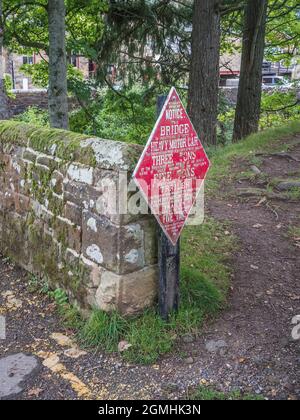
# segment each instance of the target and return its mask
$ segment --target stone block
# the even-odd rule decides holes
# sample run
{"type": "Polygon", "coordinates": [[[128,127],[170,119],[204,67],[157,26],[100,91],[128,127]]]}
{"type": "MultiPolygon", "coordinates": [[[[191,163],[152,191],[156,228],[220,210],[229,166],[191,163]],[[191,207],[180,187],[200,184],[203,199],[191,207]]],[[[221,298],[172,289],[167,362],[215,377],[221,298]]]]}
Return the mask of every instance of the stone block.
{"type": "Polygon", "coordinates": [[[157,266],[145,268],[137,272],[125,275],[120,275],[107,271],[102,274],[100,286],[97,290],[95,298],[97,306],[100,309],[108,312],[116,310],[125,315],[134,315],[140,313],[145,309],[152,306],[156,300],[158,287],[158,275],[157,266]]]}
{"type": "Polygon", "coordinates": [[[83,225],[82,224],[82,207],[75,204],[71,202],[67,201],[65,204],[64,209],[63,216],[68,219],[73,223],[79,226],[83,225]]]}
{"type": "Polygon", "coordinates": [[[85,184],[92,185],[93,183],[93,171],[94,171],[92,167],[86,166],[79,164],[73,164],[73,163],[69,165],[67,172],[68,177],[73,181],[79,182],[85,184]]]}
{"type": "Polygon", "coordinates": [[[119,272],[120,274],[133,272],[139,270],[145,266],[145,260],[144,237],[144,231],[143,227],[138,223],[128,225],[120,227],[119,246],[119,255],[120,259],[119,272]]]}
{"type": "Polygon", "coordinates": [[[95,204],[99,198],[102,193],[95,188],[86,184],[78,183],[64,179],[64,197],[65,201],[71,202],[87,210],[95,207],[95,204]]]}
{"type": "Polygon", "coordinates": [[[102,266],[117,272],[119,263],[118,255],[119,229],[105,217],[101,217],[94,214],[89,211],[83,211],[82,238],[82,251],[85,257],[102,266]]]}
{"type": "Polygon", "coordinates": [[[36,161],[36,157],[37,159],[38,154],[32,150],[29,149],[25,149],[23,153],[23,159],[29,162],[35,163],[36,161]]]}
{"type": "Polygon", "coordinates": [[[17,213],[24,216],[28,213],[31,207],[31,201],[30,197],[18,193],[14,193],[15,211],[17,213]]]}
{"type": "Polygon", "coordinates": [[[74,224],[69,220],[59,216],[58,215],[53,222],[52,226],[54,237],[59,243],[63,244],[63,246],[70,248],[74,250],[78,253],[81,253],[82,237],[82,231],[81,227],[74,224]]]}
{"type": "Polygon", "coordinates": [[[63,192],[63,185],[64,177],[62,173],[56,170],[51,174],[50,185],[50,187],[56,194],[61,195],[63,192]]]}

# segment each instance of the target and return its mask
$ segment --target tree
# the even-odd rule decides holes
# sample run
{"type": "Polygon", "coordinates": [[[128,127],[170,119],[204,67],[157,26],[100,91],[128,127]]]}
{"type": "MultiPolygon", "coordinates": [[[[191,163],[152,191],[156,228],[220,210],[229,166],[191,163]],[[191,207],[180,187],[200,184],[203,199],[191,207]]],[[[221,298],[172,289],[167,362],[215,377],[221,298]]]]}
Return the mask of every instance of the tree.
{"type": "Polygon", "coordinates": [[[48,5],[48,16],[49,38],[49,108],[50,126],[57,128],[68,129],[68,106],[67,83],[67,62],[66,58],[65,25],[65,16],[66,12],[65,7],[64,0],[49,0],[48,5]]]}
{"type": "Polygon", "coordinates": [[[233,140],[237,141],[249,135],[258,131],[261,106],[262,84],[262,66],[264,57],[266,24],[268,0],[248,0],[245,10],[243,39],[242,56],[241,71],[234,127],[233,140]]]}
{"type": "Polygon", "coordinates": [[[3,14],[2,9],[3,5],[2,4],[2,0],[0,0],[0,120],[9,118],[8,101],[5,86],[4,68],[3,57],[3,47],[4,27],[3,14]]]}
{"type": "Polygon", "coordinates": [[[190,115],[196,130],[206,143],[211,144],[216,144],[216,132],[218,108],[219,68],[220,44],[220,0],[203,0],[199,1],[195,0],[194,5],[193,21],[192,44],[192,48],[188,106],[190,115]]]}

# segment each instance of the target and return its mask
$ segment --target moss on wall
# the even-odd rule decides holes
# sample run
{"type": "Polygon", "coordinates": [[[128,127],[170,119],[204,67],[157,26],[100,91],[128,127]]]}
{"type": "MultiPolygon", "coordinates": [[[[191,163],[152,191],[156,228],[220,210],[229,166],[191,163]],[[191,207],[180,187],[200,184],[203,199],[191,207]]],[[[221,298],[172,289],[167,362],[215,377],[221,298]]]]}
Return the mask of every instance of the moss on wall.
{"type": "MultiPolygon", "coordinates": [[[[92,137],[70,131],[47,128],[36,127],[32,125],[13,121],[0,121],[0,146],[11,144],[15,146],[28,147],[38,152],[56,157],[65,162],[76,162],[93,167],[97,167],[97,161],[94,150],[91,146],[82,147],[82,143],[92,137]]],[[[132,144],[124,144],[124,158],[128,163],[130,169],[133,169],[140,155],[142,150],[140,146],[132,144]]],[[[101,142],[102,139],[96,139],[101,142]]]]}
{"type": "Polygon", "coordinates": [[[83,135],[63,130],[44,128],[39,128],[29,124],[26,124],[13,121],[2,121],[0,124],[0,145],[11,144],[24,147],[29,147],[39,152],[55,156],[65,161],[76,161],[91,166],[96,166],[96,160],[92,148],[88,147],[83,149],[79,144],[90,137],[83,135]]]}

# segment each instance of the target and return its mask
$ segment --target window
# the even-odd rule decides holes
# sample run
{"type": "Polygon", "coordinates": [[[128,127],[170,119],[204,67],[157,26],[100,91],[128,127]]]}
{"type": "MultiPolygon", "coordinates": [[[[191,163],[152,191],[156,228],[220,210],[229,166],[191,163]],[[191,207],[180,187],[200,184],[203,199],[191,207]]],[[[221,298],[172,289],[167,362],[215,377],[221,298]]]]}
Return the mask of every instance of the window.
{"type": "Polygon", "coordinates": [[[70,59],[70,63],[73,67],[77,67],[77,56],[73,54],[74,55],[71,55],[70,59]]]}
{"type": "Polygon", "coordinates": [[[273,83],[273,79],[271,78],[263,78],[263,83],[266,84],[272,84],[273,83]]]}
{"type": "Polygon", "coordinates": [[[25,64],[32,65],[33,63],[33,57],[31,56],[23,56],[23,65],[27,65],[25,64]]]}
{"type": "Polygon", "coordinates": [[[89,60],[89,72],[91,73],[95,71],[95,66],[93,61],[91,60],[89,60]]]}

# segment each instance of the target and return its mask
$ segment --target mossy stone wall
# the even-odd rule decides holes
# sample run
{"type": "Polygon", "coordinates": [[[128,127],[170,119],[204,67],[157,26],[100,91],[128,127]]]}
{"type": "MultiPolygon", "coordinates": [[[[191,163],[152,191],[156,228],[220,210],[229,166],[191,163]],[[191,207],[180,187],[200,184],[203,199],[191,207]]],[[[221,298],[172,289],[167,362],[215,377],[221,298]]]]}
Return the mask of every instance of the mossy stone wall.
{"type": "MultiPolygon", "coordinates": [[[[93,306],[107,311],[117,310],[124,314],[134,314],[153,304],[157,291],[156,227],[153,217],[118,213],[109,211],[111,203],[106,203],[103,193],[102,180],[112,180],[119,189],[125,190],[131,178],[132,171],[142,151],[139,146],[89,137],[61,130],[37,128],[33,126],[4,120],[0,125],[0,252],[9,256],[28,271],[48,281],[51,287],[65,289],[73,302],[84,312],[89,312],[93,306]]],[[[117,197],[116,208],[119,204],[117,197]]]]}

